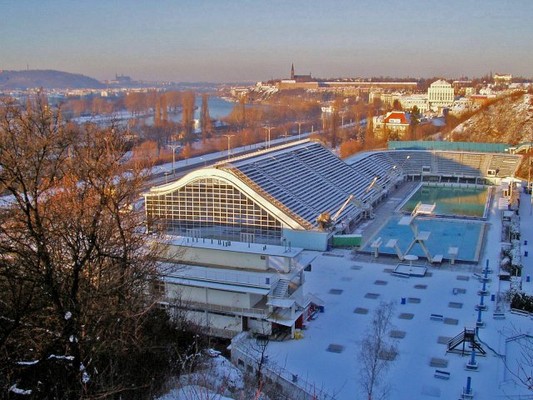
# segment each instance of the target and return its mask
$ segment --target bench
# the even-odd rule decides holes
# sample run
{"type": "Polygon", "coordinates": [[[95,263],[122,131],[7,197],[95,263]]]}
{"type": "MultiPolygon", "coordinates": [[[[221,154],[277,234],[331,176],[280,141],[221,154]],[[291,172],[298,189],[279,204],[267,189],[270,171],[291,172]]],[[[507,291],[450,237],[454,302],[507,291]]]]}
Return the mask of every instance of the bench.
{"type": "Polygon", "coordinates": [[[531,314],[528,312],[523,310],[512,308],[511,307],[510,312],[517,315],[525,316],[529,316],[531,314]]]}
{"type": "Polygon", "coordinates": [[[493,319],[500,320],[506,319],[505,318],[505,314],[502,312],[494,312],[493,315],[493,319]]]}
{"type": "Polygon", "coordinates": [[[435,320],[442,321],[444,320],[444,316],[440,314],[431,314],[430,317],[431,320],[435,320]]]}
{"type": "Polygon", "coordinates": [[[434,256],[431,261],[433,263],[440,263],[438,264],[442,263],[443,259],[443,255],[442,254],[438,254],[434,256]]]}
{"type": "Polygon", "coordinates": [[[435,378],[443,379],[445,380],[449,380],[450,378],[450,372],[442,370],[436,369],[434,375],[435,378]]]}

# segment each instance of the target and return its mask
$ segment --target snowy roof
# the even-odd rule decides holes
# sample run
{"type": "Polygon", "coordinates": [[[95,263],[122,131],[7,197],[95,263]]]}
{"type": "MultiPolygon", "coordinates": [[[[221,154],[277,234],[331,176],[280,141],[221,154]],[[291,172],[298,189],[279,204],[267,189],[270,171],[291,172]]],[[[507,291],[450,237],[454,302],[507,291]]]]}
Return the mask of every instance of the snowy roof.
{"type": "Polygon", "coordinates": [[[443,86],[450,86],[451,88],[451,84],[445,80],[441,79],[439,79],[431,84],[430,87],[443,86]]]}
{"type": "Polygon", "coordinates": [[[215,249],[219,250],[244,253],[261,254],[272,256],[276,256],[292,258],[296,257],[302,252],[303,248],[283,246],[231,241],[227,241],[215,239],[196,238],[181,236],[166,235],[164,238],[167,243],[185,247],[205,249],[215,249]]]}
{"type": "Polygon", "coordinates": [[[410,123],[410,116],[404,112],[402,111],[390,111],[384,118],[384,122],[387,123],[393,123],[406,124],[406,125],[410,123]],[[399,121],[400,122],[395,122],[395,121],[399,121]]]}
{"type": "Polygon", "coordinates": [[[271,306],[284,308],[288,308],[292,307],[295,303],[295,299],[285,298],[270,298],[267,303],[268,306],[271,306]]]}

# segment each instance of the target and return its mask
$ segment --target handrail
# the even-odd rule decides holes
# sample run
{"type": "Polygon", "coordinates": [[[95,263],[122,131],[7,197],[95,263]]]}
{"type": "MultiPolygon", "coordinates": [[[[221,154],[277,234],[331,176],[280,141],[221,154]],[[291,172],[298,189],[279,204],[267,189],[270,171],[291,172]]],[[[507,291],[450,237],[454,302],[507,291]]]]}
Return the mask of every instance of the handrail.
{"type": "MultiPolygon", "coordinates": [[[[289,385],[303,392],[307,395],[313,398],[323,400],[332,400],[336,397],[323,388],[316,387],[316,384],[294,374],[282,367],[277,365],[272,361],[269,358],[266,363],[262,366],[264,370],[268,371],[268,373],[284,381],[289,385]]],[[[257,365],[257,358],[249,351],[244,347],[247,344],[240,341],[232,342],[232,352],[234,351],[243,358],[246,359],[248,365],[257,365]]]]}
{"type": "Polygon", "coordinates": [[[266,318],[269,314],[268,308],[253,308],[241,307],[227,306],[215,304],[211,304],[193,301],[187,301],[177,302],[172,298],[166,297],[160,301],[170,304],[169,306],[187,309],[196,308],[207,311],[229,312],[237,314],[251,314],[260,315],[266,318]]]}

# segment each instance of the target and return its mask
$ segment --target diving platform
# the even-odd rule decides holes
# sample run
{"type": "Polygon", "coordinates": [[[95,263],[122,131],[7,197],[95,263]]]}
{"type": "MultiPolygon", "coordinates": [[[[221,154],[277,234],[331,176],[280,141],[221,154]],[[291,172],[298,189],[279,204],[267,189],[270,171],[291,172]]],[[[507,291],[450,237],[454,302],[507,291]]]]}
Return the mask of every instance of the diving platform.
{"type": "Polygon", "coordinates": [[[412,215],[433,215],[436,207],[436,204],[427,204],[421,203],[419,202],[412,212],[412,215]]]}
{"type": "Polygon", "coordinates": [[[395,249],[396,253],[401,261],[403,261],[415,244],[419,244],[425,256],[430,263],[441,263],[443,259],[443,255],[439,254],[433,257],[426,245],[426,243],[429,239],[431,235],[431,231],[419,231],[415,221],[417,216],[422,215],[433,215],[436,205],[437,204],[426,204],[419,202],[412,211],[410,215],[406,215],[400,218],[397,225],[409,226],[413,233],[413,237],[406,250],[404,252],[399,248],[397,239],[391,239],[387,242],[386,247],[395,249]]]}

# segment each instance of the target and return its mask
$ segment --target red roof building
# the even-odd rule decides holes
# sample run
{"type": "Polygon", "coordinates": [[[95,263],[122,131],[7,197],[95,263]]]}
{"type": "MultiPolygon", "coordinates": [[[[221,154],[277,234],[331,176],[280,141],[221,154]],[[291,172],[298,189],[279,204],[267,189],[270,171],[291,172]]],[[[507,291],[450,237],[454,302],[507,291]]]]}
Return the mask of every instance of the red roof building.
{"type": "Polygon", "coordinates": [[[410,114],[403,111],[392,111],[383,116],[374,117],[374,129],[376,138],[392,139],[395,140],[403,138],[409,129],[410,123],[410,114]]]}

